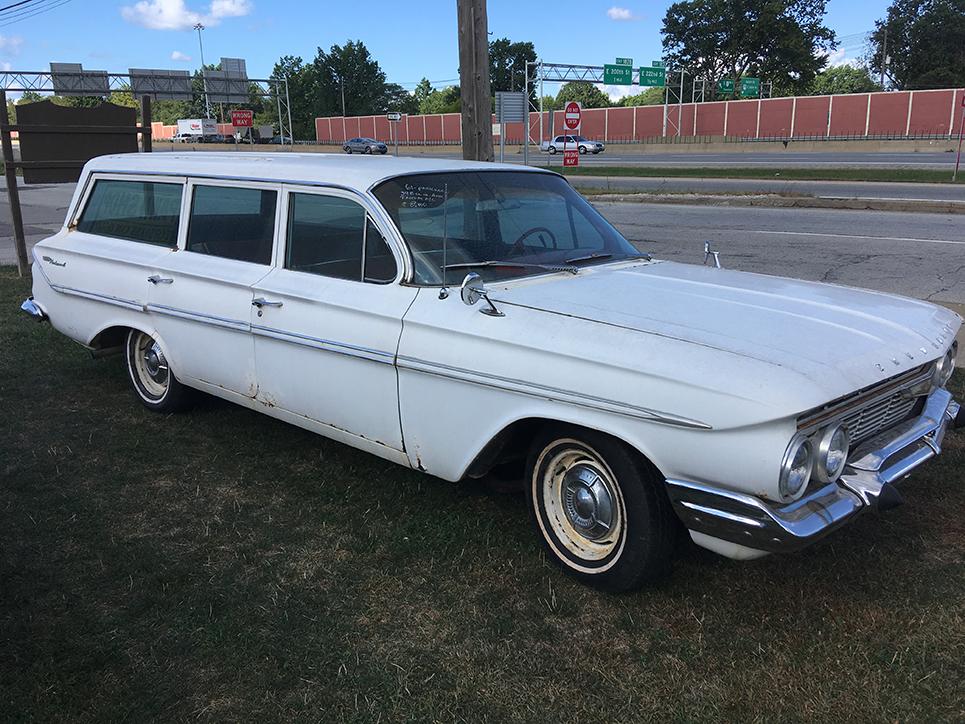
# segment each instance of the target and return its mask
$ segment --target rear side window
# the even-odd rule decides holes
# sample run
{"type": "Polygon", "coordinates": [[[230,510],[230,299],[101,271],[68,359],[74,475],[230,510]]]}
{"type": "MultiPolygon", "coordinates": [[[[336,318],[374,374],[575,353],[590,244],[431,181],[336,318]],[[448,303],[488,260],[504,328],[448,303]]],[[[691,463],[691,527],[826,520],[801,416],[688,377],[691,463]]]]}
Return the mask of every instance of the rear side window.
{"type": "Polygon", "coordinates": [[[193,252],[265,265],[271,264],[277,191],[251,188],[196,185],[193,192],[188,230],[186,249],[193,252]]]}
{"type": "Polygon", "coordinates": [[[100,179],[96,181],[76,228],[81,232],[174,248],[177,242],[183,184],[100,179]]]}
{"type": "Polygon", "coordinates": [[[287,269],[354,281],[363,280],[378,283],[392,281],[396,274],[396,264],[387,244],[362,207],[353,201],[339,197],[311,194],[293,193],[290,197],[287,247],[285,265],[287,269]]]}

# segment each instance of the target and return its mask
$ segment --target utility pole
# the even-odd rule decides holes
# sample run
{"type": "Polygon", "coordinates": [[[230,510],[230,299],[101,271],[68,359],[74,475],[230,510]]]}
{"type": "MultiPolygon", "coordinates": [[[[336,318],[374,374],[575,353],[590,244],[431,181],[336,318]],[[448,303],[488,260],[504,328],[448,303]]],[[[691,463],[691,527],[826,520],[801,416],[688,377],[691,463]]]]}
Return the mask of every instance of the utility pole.
{"type": "Polygon", "coordinates": [[[885,75],[888,58],[887,52],[888,30],[887,23],[884,28],[884,34],[882,48],[880,79],[880,86],[882,91],[885,91],[885,75]]]}
{"type": "Polygon", "coordinates": [[[457,0],[457,12],[460,72],[462,138],[463,142],[463,158],[467,160],[494,161],[490,88],[488,41],[488,23],[486,0],[457,0]]]}
{"type": "Polygon", "coordinates": [[[209,101],[206,79],[204,76],[204,64],[202,34],[201,34],[205,27],[202,23],[198,22],[193,28],[198,32],[202,76],[204,93],[206,118],[211,118],[211,109],[209,101]]]}

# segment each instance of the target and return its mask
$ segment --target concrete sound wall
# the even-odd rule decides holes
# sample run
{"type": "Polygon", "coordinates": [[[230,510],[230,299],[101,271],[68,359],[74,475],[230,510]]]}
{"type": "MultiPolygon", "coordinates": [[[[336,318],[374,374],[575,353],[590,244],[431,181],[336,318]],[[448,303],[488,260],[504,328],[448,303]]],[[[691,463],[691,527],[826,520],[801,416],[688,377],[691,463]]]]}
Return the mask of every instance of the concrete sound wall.
{"type": "MultiPolygon", "coordinates": [[[[722,136],[742,139],[765,138],[807,139],[923,136],[946,136],[957,133],[965,90],[946,89],[828,96],[813,96],[673,105],[667,108],[666,119],[663,106],[623,107],[584,110],[582,135],[610,142],[639,142],[656,137],[722,136]]],[[[406,116],[392,128],[384,116],[315,118],[316,142],[340,144],[351,137],[368,136],[389,142],[397,131],[400,144],[411,145],[461,144],[461,123],[459,114],[437,114],[421,116],[406,116]]],[[[551,113],[543,112],[543,138],[562,133],[562,113],[553,113],[553,129],[549,128],[551,113]]],[[[506,124],[507,143],[520,143],[524,135],[523,123],[506,124]]],[[[530,113],[531,140],[539,141],[540,113],[530,113]]]]}

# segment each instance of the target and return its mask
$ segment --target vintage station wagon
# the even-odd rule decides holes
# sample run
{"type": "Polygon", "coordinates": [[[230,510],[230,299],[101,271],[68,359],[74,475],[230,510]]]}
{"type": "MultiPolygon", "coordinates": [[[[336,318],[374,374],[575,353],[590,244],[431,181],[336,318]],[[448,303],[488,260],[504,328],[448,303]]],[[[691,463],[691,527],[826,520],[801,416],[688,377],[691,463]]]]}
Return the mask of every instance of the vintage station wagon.
{"type": "Polygon", "coordinates": [[[609,591],[632,588],[668,570],[681,525],[698,545],[739,560],[802,548],[872,507],[888,507],[902,501],[895,484],[940,451],[946,429],[963,426],[963,412],[945,387],[953,371],[961,317],[938,306],[886,294],[653,259],[635,248],[557,174],[532,168],[441,160],[286,154],[169,153],[107,156],[86,164],[62,229],[33,248],[33,295],[22,308],[95,352],[124,354],[133,389],[144,406],[164,413],[184,407],[193,389],[216,395],[450,482],[519,466],[540,540],[565,571],[609,591]]]}

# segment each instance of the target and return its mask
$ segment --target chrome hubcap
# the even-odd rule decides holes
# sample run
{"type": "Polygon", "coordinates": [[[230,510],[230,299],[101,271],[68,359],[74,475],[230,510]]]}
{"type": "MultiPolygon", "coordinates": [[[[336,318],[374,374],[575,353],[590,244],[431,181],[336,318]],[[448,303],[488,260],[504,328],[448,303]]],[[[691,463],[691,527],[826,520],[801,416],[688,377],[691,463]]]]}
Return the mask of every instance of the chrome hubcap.
{"type": "Polygon", "coordinates": [[[155,342],[144,352],[144,360],[146,372],[154,382],[162,383],[166,380],[168,368],[165,358],[157,342],[155,342]]]}
{"type": "Polygon", "coordinates": [[[586,465],[577,465],[567,470],[563,480],[563,500],[566,516],[577,532],[589,539],[595,541],[606,537],[610,531],[613,520],[613,500],[605,482],[598,472],[586,465]]]}
{"type": "Polygon", "coordinates": [[[606,463],[591,450],[580,447],[578,441],[562,440],[545,451],[538,466],[542,470],[541,479],[533,482],[542,488],[542,504],[545,511],[545,522],[557,542],[571,554],[588,562],[599,561],[606,558],[623,544],[625,529],[624,503],[618,484],[606,463]]]}

